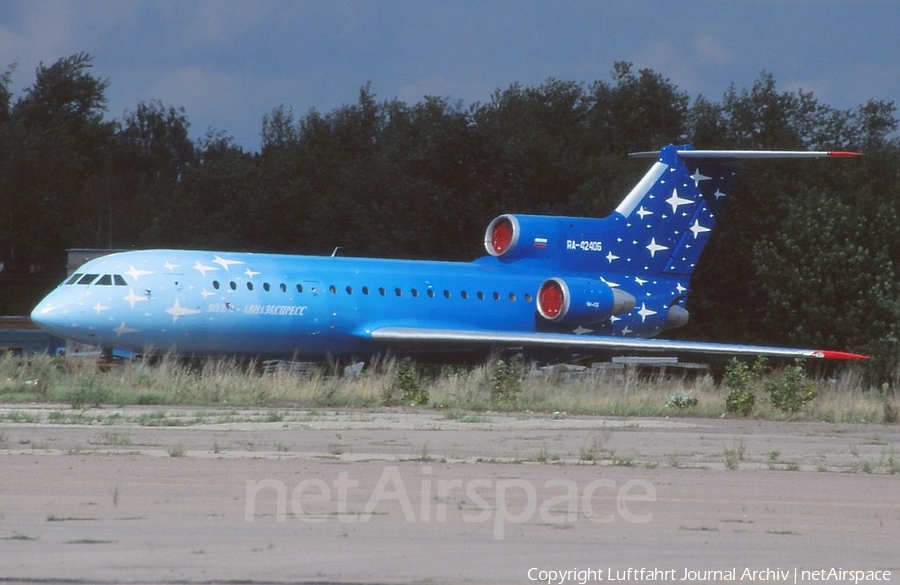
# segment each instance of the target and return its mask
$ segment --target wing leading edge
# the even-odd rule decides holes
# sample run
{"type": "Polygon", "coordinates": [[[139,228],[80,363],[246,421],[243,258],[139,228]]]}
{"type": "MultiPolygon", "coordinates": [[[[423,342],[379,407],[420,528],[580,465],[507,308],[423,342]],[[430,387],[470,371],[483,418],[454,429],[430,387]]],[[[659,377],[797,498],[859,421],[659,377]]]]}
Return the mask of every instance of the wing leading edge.
{"type": "Polygon", "coordinates": [[[373,330],[368,334],[375,343],[393,344],[412,343],[432,346],[441,345],[453,346],[478,344],[487,346],[522,347],[540,348],[557,350],[663,352],[706,354],[828,359],[867,360],[869,356],[841,351],[685,341],[648,338],[627,338],[607,336],[581,336],[565,334],[519,332],[501,332],[431,328],[399,327],[382,327],[373,330]]]}

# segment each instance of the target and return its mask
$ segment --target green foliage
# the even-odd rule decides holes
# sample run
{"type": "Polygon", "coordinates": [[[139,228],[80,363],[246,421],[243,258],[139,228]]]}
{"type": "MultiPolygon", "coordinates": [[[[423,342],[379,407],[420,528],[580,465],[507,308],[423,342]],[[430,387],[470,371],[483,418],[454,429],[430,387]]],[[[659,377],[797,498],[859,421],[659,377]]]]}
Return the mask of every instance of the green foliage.
{"type": "Polygon", "coordinates": [[[765,381],[764,387],[772,404],[781,411],[788,413],[796,413],[817,396],[818,392],[814,383],[807,379],[803,365],[799,360],[792,365],[785,367],[776,375],[768,377],[765,381]]]}
{"type": "Polygon", "coordinates": [[[522,391],[522,381],[524,374],[524,367],[521,355],[506,359],[498,359],[494,362],[490,379],[491,401],[514,404],[517,398],[522,391]]]}
{"type": "Polygon", "coordinates": [[[756,388],[767,370],[766,359],[758,358],[752,366],[748,366],[745,362],[736,358],[732,358],[729,363],[724,376],[724,384],[730,391],[726,398],[726,412],[746,417],[750,415],[756,403],[756,388]]]}
{"type": "Polygon", "coordinates": [[[699,405],[699,398],[694,392],[686,392],[680,389],[672,393],[667,397],[666,404],[667,408],[673,407],[683,409],[699,405]]]}
{"type": "Polygon", "coordinates": [[[415,362],[407,358],[394,365],[392,383],[382,391],[382,404],[387,405],[397,404],[396,394],[400,394],[399,403],[405,405],[427,405],[429,398],[429,392],[426,384],[419,375],[415,362]]]}

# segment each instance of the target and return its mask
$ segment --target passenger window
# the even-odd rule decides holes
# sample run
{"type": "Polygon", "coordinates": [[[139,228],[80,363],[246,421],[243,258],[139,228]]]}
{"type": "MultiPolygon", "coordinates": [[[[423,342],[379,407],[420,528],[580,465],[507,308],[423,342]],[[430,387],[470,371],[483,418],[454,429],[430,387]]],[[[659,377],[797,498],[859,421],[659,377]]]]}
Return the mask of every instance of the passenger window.
{"type": "Polygon", "coordinates": [[[270,284],[267,282],[263,283],[263,285],[264,291],[270,291],[270,284]]]}
{"type": "Polygon", "coordinates": [[[65,282],[66,285],[70,285],[75,283],[81,278],[83,274],[81,273],[76,273],[69,279],[65,282]]]}
{"type": "Polygon", "coordinates": [[[493,292],[493,298],[494,300],[498,300],[500,299],[500,295],[497,291],[493,292]]]}
{"type": "Polygon", "coordinates": [[[467,291],[463,290],[464,291],[461,291],[460,295],[463,299],[467,299],[468,298],[468,294],[467,291]]]}
{"type": "Polygon", "coordinates": [[[477,298],[480,300],[484,300],[484,294],[482,291],[478,291],[477,294],[477,298]]]}
{"type": "Polygon", "coordinates": [[[348,285],[345,290],[348,295],[352,294],[352,287],[348,285]]]}
{"type": "Polygon", "coordinates": [[[303,287],[301,284],[297,284],[296,287],[296,289],[298,293],[302,293],[303,291],[303,287]]]}
{"type": "Polygon", "coordinates": [[[396,296],[399,297],[402,295],[402,292],[400,288],[399,287],[394,289],[396,290],[394,291],[396,296]]]}
{"type": "Polygon", "coordinates": [[[115,286],[127,286],[126,282],[123,276],[117,274],[113,276],[115,286]]]}
{"type": "Polygon", "coordinates": [[[217,290],[220,289],[220,285],[219,281],[215,280],[214,280],[212,284],[213,284],[213,288],[217,290]]]}
{"type": "Polygon", "coordinates": [[[330,285],[329,288],[330,293],[332,294],[336,294],[336,288],[334,285],[330,285]]]}
{"type": "Polygon", "coordinates": [[[229,285],[232,290],[236,290],[237,286],[235,281],[230,281],[229,285]]]}
{"type": "Polygon", "coordinates": [[[386,292],[384,287],[379,287],[378,291],[379,291],[380,296],[385,296],[386,292]]]}
{"type": "Polygon", "coordinates": [[[82,285],[88,285],[100,275],[97,274],[86,274],[79,280],[77,284],[82,285]]]}
{"type": "Polygon", "coordinates": [[[253,289],[253,283],[251,282],[247,282],[247,289],[250,291],[254,290],[253,289]]]}
{"type": "Polygon", "coordinates": [[[418,290],[414,288],[412,290],[411,288],[411,293],[414,298],[417,298],[418,296],[418,290]]]}
{"type": "Polygon", "coordinates": [[[434,298],[435,294],[433,289],[429,288],[427,291],[427,296],[430,298],[434,298]]]}
{"type": "Polygon", "coordinates": [[[530,293],[526,293],[524,297],[526,303],[530,303],[532,301],[532,297],[530,293]]]}
{"type": "Polygon", "coordinates": [[[368,287],[364,286],[361,290],[364,295],[368,295],[369,294],[369,290],[368,287]]]}
{"type": "Polygon", "coordinates": [[[510,294],[509,292],[509,299],[512,301],[516,301],[516,297],[515,293],[511,292],[510,294]]]}
{"type": "Polygon", "coordinates": [[[450,298],[450,291],[445,289],[443,292],[443,296],[448,299],[450,298]]]}
{"type": "Polygon", "coordinates": [[[287,291],[287,287],[286,284],[282,283],[279,286],[280,291],[284,293],[285,292],[287,291]]]}

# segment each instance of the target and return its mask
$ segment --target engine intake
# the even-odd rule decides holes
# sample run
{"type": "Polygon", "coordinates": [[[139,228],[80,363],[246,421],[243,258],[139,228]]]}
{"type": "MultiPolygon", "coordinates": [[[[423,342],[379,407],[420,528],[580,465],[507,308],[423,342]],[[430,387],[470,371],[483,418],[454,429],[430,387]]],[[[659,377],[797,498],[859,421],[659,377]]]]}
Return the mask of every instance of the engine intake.
{"type": "Polygon", "coordinates": [[[484,241],[487,252],[493,256],[500,257],[516,248],[521,231],[518,221],[515,216],[509,215],[501,215],[494,219],[489,225],[486,231],[484,241]]]}
{"type": "Polygon", "coordinates": [[[632,295],[619,289],[615,289],[602,282],[589,279],[572,279],[568,281],[554,277],[544,281],[538,289],[537,298],[538,313],[548,321],[561,324],[598,323],[604,321],[613,315],[630,312],[637,302],[632,295]]]}

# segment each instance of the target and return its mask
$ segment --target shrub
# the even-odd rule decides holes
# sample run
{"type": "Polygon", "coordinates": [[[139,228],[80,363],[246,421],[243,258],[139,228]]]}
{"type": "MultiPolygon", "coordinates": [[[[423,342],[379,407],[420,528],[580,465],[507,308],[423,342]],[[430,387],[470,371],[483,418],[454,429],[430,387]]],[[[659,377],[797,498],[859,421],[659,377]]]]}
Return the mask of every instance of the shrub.
{"type": "Polygon", "coordinates": [[[771,377],[765,381],[764,387],[769,396],[771,403],[780,410],[787,413],[796,413],[817,396],[818,392],[813,382],[807,379],[803,366],[799,360],[791,366],[785,367],[778,376],[771,377]]]}
{"type": "Polygon", "coordinates": [[[724,376],[724,384],[730,391],[726,399],[726,412],[746,417],[750,415],[755,405],[756,395],[755,389],[767,368],[765,358],[758,358],[751,367],[744,362],[736,358],[732,358],[729,363],[724,376]]]}
{"type": "Polygon", "coordinates": [[[392,384],[382,392],[382,402],[386,405],[394,404],[394,396],[398,391],[401,395],[400,400],[401,404],[418,405],[426,405],[429,400],[429,391],[418,375],[415,363],[409,359],[405,359],[395,366],[392,384]]]}
{"type": "Polygon", "coordinates": [[[524,370],[521,356],[516,356],[508,360],[500,359],[496,360],[491,375],[490,383],[491,399],[496,402],[505,402],[514,403],[522,390],[522,381],[524,370]]]}

